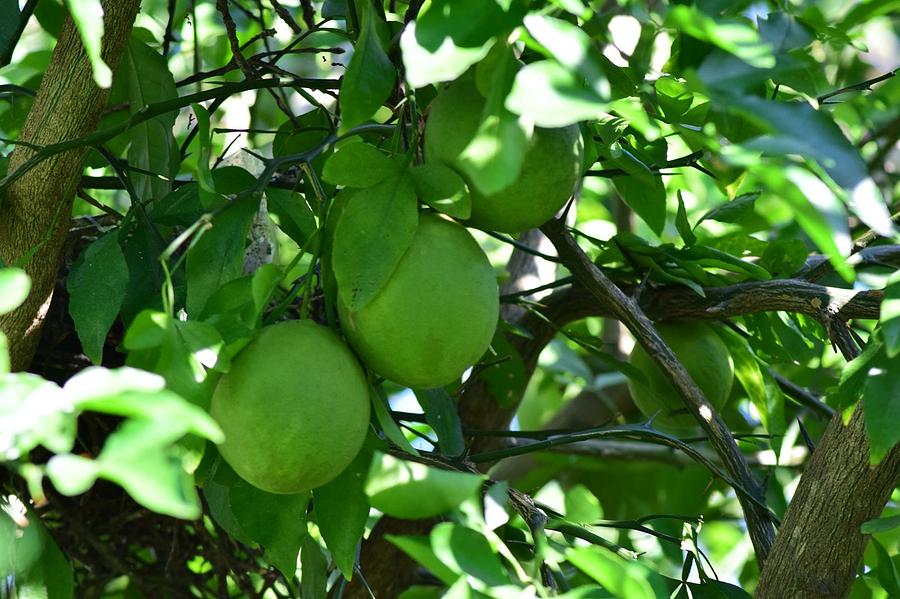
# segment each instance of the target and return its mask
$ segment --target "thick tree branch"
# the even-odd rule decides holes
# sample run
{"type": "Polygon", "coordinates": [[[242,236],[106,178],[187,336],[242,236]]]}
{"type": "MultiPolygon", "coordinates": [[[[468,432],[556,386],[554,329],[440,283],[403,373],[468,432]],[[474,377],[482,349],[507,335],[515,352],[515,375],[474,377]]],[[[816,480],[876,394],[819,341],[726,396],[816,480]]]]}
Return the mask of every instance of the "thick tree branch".
{"type": "MultiPolygon", "coordinates": [[[[678,392],[707,435],[712,446],[721,458],[729,474],[744,489],[758,499],[763,496],[759,485],[721,417],[714,411],[700,389],[655,329],[651,321],[638,305],[611,281],[593,264],[561,222],[553,220],[541,227],[569,269],[591,293],[599,303],[606,305],[615,318],[621,321],[654,359],[678,392]]],[[[767,556],[774,540],[774,527],[768,512],[742,494],[738,494],[750,535],[760,563],[767,556]]]]}
{"type": "MultiPolygon", "coordinates": [[[[0,318],[0,327],[11,341],[11,361],[14,369],[27,368],[36,347],[43,319],[48,307],[69,225],[73,197],[80,179],[82,158],[87,148],[84,144],[69,144],[69,140],[81,139],[96,130],[109,91],[97,87],[93,79],[91,66],[72,20],[67,18],[41,85],[9,163],[8,186],[0,189],[0,259],[8,263],[21,263],[32,279],[32,291],[25,303],[17,310],[0,318]],[[36,146],[57,146],[59,150],[34,163],[36,146]],[[20,167],[30,163],[32,168],[26,172],[20,167]]],[[[103,59],[114,70],[124,52],[140,0],[108,0],[103,3],[104,19],[103,59]]]]}

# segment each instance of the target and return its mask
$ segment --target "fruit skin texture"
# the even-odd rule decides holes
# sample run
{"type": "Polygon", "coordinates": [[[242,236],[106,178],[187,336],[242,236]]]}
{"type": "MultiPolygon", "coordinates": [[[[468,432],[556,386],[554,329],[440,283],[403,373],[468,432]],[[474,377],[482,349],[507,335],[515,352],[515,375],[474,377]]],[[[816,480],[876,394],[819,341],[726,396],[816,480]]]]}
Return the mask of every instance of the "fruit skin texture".
{"type": "Polygon", "coordinates": [[[464,370],[481,358],[491,342],[498,321],[499,307],[498,288],[492,266],[478,244],[463,226],[431,214],[422,214],[414,238],[384,288],[367,304],[353,313],[339,298],[338,308],[343,330],[351,344],[369,367],[384,377],[414,389],[436,388],[457,380],[464,370]]]}
{"type": "MultiPolygon", "coordinates": [[[[480,194],[467,179],[472,197],[472,216],[467,224],[484,229],[515,233],[539,226],[551,218],[568,200],[581,173],[584,149],[581,134],[577,124],[565,127],[549,129],[536,127],[525,154],[520,174],[517,180],[509,186],[491,195],[480,194]]],[[[444,162],[465,177],[458,157],[476,134],[486,101],[470,77],[453,83],[435,99],[431,106],[425,130],[425,160],[444,162]]]]}
{"type": "MultiPolygon", "coordinates": [[[[726,345],[709,325],[697,323],[672,323],[657,325],[657,330],[685,367],[715,410],[723,408],[729,397],[734,378],[733,361],[726,345]]],[[[635,403],[647,418],[659,412],[653,422],[654,426],[664,431],[677,433],[693,431],[698,425],[696,419],[685,411],[685,406],[677,392],[665,377],[661,370],[641,346],[636,345],[631,355],[630,364],[642,371],[647,379],[647,385],[629,379],[628,386],[635,403]],[[671,414],[678,409],[678,414],[671,414]]]]}
{"type": "Polygon", "coordinates": [[[310,320],[282,322],[266,328],[232,360],[232,369],[220,379],[213,395],[210,412],[225,432],[226,440],[219,448],[222,457],[241,477],[262,490],[282,494],[299,493],[323,485],[339,475],[352,461],[363,444],[368,429],[370,408],[367,379],[354,355],[338,336],[328,329],[310,320]]]}

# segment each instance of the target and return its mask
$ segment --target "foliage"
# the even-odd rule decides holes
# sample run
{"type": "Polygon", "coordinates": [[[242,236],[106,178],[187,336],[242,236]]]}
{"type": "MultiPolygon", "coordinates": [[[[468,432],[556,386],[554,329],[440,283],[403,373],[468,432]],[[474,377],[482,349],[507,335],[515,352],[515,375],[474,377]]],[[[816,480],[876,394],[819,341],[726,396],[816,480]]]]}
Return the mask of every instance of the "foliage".
{"type": "MultiPolygon", "coordinates": [[[[892,2],[674,2],[570,0],[353,0],[238,2],[145,0],[123,60],[115,73],[101,60],[101,0],[0,4],[0,140],[0,196],[32,166],[73,147],[90,147],[73,214],[80,239],[58,287],[32,373],[9,373],[8,339],[0,333],[0,461],[6,469],[0,525],[0,596],[147,596],[348,596],[369,577],[360,543],[382,540],[379,521],[402,520],[406,529],[382,537],[428,571],[403,597],[749,597],[760,575],[739,502],[750,492],[727,471],[706,437],[678,439],[646,422],[624,390],[643,374],[626,362],[631,342],[606,305],[585,306],[575,267],[528,240],[471,228],[501,282],[502,319],[490,348],[463,378],[441,389],[406,389],[367,370],[373,410],[364,447],[347,469],[310,493],[269,494],[243,481],[217,453],[224,435],[207,411],[218,379],[264,325],[306,317],[341,332],[338,304],[360,311],[388,285],[427,210],[466,223],[481,195],[501,191],[541,166],[526,159],[528,144],[553,127],[580,131],[585,157],[564,221],[591,262],[654,319],[709,320],[734,360],[735,382],[721,414],[757,477],[766,480],[766,509],[783,518],[805,459],[831,414],[863,409],[874,465],[900,442],[900,282],[896,226],[899,81],[889,50],[898,40],[892,2]],[[109,88],[109,105],[95,134],[42,148],[14,172],[7,166],[67,10],[79,29],[97,84],[109,88]],[[425,151],[429,107],[462,77],[484,98],[447,165],[425,151]],[[72,331],[63,361],[49,344],[51,324],[72,331]],[[524,259],[536,276],[515,270],[524,259]]],[[[861,527],[872,536],[852,597],[897,597],[900,532],[896,493],[882,516],[861,527]]],[[[0,315],[13,311],[30,293],[25,256],[0,266],[0,315]]]]}

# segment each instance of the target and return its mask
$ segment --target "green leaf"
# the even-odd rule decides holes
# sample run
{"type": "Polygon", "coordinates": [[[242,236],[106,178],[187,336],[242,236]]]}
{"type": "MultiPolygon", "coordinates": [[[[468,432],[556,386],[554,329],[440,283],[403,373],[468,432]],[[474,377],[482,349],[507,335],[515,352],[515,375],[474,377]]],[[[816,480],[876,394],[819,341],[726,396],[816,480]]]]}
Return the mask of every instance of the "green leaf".
{"type": "Polygon", "coordinates": [[[746,23],[737,20],[730,22],[718,22],[694,7],[683,5],[673,6],[666,16],[665,25],[682,33],[715,45],[724,50],[731,53],[757,68],[771,68],[776,65],[771,46],[762,42],[758,32],[746,23]]]}
{"type": "Polygon", "coordinates": [[[741,222],[746,216],[753,212],[755,206],[755,202],[760,195],[759,191],[750,193],[742,194],[723,204],[718,205],[707,212],[699,219],[697,224],[705,220],[712,220],[720,222],[735,223],[741,222]]]}
{"type": "Polygon", "coordinates": [[[430,467],[423,464],[401,460],[386,454],[376,453],[370,469],[365,489],[372,506],[386,514],[405,519],[417,519],[435,516],[451,510],[473,495],[481,488],[483,477],[473,474],[430,467]]]}
{"type": "Polygon", "coordinates": [[[187,297],[186,308],[189,315],[197,316],[201,314],[208,299],[220,286],[241,276],[245,244],[251,223],[257,211],[259,196],[243,198],[229,205],[212,221],[212,225],[188,251],[186,265],[187,287],[187,297]]]}
{"type": "Polygon", "coordinates": [[[425,414],[428,423],[434,431],[438,438],[440,449],[442,454],[452,457],[460,456],[465,451],[465,443],[462,430],[462,425],[459,417],[456,403],[446,390],[442,388],[421,390],[414,391],[417,399],[425,414]]]}
{"type": "Polygon", "coordinates": [[[101,473],[102,469],[96,461],[77,455],[64,453],[55,455],[49,460],[46,466],[46,474],[57,490],[65,495],[72,496],[81,494],[89,490],[101,473]]]}
{"type": "Polygon", "coordinates": [[[368,451],[361,451],[354,460],[336,479],[325,485],[313,490],[313,494],[316,520],[323,539],[336,565],[347,580],[351,580],[356,560],[357,549],[364,533],[369,513],[369,505],[364,489],[372,457],[368,451]]]}
{"type": "Polygon", "coordinates": [[[9,267],[5,268],[0,268],[0,315],[8,313],[14,310],[24,302],[31,288],[31,279],[24,271],[18,268],[9,267]]]}
{"type": "Polygon", "coordinates": [[[375,297],[390,277],[414,237],[418,222],[417,204],[411,179],[404,176],[393,176],[367,190],[355,192],[348,200],[335,228],[332,253],[332,264],[341,299],[351,311],[359,310],[375,297]]]}
{"type": "Polygon", "coordinates": [[[569,70],[553,60],[544,60],[531,63],[520,69],[517,74],[511,91],[504,105],[514,113],[529,117],[536,125],[544,127],[561,127],[582,121],[599,119],[605,115],[608,107],[604,98],[588,87],[569,70]]]}
{"type": "Polygon", "coordinates": [[[441,163],[427,162],[421,165],[414,166],[409,170],[416,193],[419,199],[434,209],[457,219],[466,220],[471,216],[471,197],[463,179],[452,169],[441,163]]]}
{"type": "Polygon", "coordinates": [[[892,530],[900,528],[900,514],[896,515],[870,520],[862,524],[860,531],[863,534],[873,534],[892,530]]]}
{"type": "Polygon", "coordinates": [[[604,74],[604,67],[589,35],[580,27],[565,20],[537,14],[530,14],[524,18],[524,24],[529,34],[546,50],[548,54],[569,71],[578,74],[600,98],[609,98],[609,85],[604,74]]]}
{"type": "Polygon", "coordinates": [[[684,242],[685,246],[692,246],[697,241],[687,216],[681,191],[679,189],[677,194],[678,206],[675,224],[680,236],[684,242]]]}
{"type": "Polygon", "coordinates": [[[270,188],[266,189],[267,206],[269,211],[278,217],[278,225],[281,230],[300,246],[304,245],[309,237],[316,231],[317,227],[315,216],[304,198],[302,194],[289,190],[270,188]]]}
{"type": "Polygon", "coordinates": [[[398,173],[399,165],[386,155],[372,145],[364,143],[350,143],[340,147],[325,163],[322,177],[326,181],[335,185],[341,185],[349,187],[365,188],[373,186],[390,176],[398,173]]]}
{"type": "Polygon", "coordinates": [[[5,375],[0,381],[0,461],[19,460],[39,444],[56,453],[69,451],[73,445],[75,437],[75,408],[69,397],[54,383],[31,373],[14,373],[5,375]]]}
{"type": "Polygon", "coordinates": [[[387,398],[380,386],[374,389],[370,388],[370,396],[373,396],[372,407],[381,430],[390,442],[412,455],[418,456],[420,454],[410,443],[391,414],[387,398]]]}
{"type": "Polygon", "coordinates": [[[87,248],[72,267],[67,280],[67,288],[70,294],[69,309],[85,353],[96,365],[102,361],[105,339],[117,316],[124,299],[129,278],[128,267],[118,241],[118,231],[114,230],[103,235],[87,248]]]}
{"type": "Polygon", "coordinates": [[[45,527],[38,515],[30,510],[26,513],[28,524],[24,529],[15,525],[6,514],[0,511],[0,535],[4,536],[0,544],[0,575],[4,580],[4,584],[14,582],[15,596],[24,599],[75,599],[74,584],[72,567],[45,527]]]}
{"type": "Polygon", "coordinates": [[[720,336],[726,344],[733,359],[735,375],[747,394],[760,416],[761,421],[767,432],[773,435],[782,435],[785,428],[783,402],[771,402],[772,398],[767,390],[765,378],[755,355],[746,340],[726,329],[720,332],[720,336]]]}
{"type": "MultiPolygon", "coordinates": [[[[11,56],[11,51],[10,44],[16,42],[15,36],[20,27],[20,10],[17,2],[5,2],[0,4],[0,56],[8,55],[11,56]]],[[[7,66],[4,64],[0,64],[0,67],[7,66]]]]}
{"type": "Polygon", "coordinates": [[[326,592],[328,577],[327,568],[328,564],[319,545],[308,533],[304,538],[301,553],[301,568],[302,572],[301,583],[301,597],[319,598],[328,596],[326,592]]]}
{"type": "Polygon", "coordinates": [[[356,5],[359,12],[361,31],[352,57],[343,80],[339,102],[342,120],[341,129],[345,131],[370,119],[383,104],[393,90],[396,79],[396,71],[385,51],[385,45],[378,30],[385,27],[378,17],[371,2],[361,2],[356,5]]]}
{"type": "Polygon", "coordinates": [[[564,512],[567,519],[577,523],[589,523],[594,522],[603,518],[603,511],[600,502],[592,492],[580,483],[569,488],[564,495],[564,512]]]}
{"type": "Polygon", "coordinates": [[[415,88],[456,79],[471,66],[484,58],[497,40],[504,36],[520,23],[524,12],[521,2],[514,0],[435,0],[421,11],[416,21],[407,25],[401,37],[400,43],[407,81],[415,88]]]}
{"type": "Polygon", "coordinates": [[[884,340],[888,357],[893,358],[900,354],[900,271],[895,271],[887,280],[884,291],[884,296],[880,308],[880,315],[881,333],[884,340]]]}
{"type": "Polygon", "coordinates": [[[890,597],[896,597],[900,596],[900,572],[886,549],[877,539],[871,539],[871,542],[877,556],[877,565],[876,572],[878,580],[890,597]]]}
{"type": "Polygon", "coordinates": [[[600,584],[616,597],[627,599],[662,599],[670,596],[662,577],[638,562],[630,561],[602,549],[583,547],[569,550],[566,555],[571,563],[600,584]]]}
{"type": "Polygon", "coordinates": [[[242,542],[261,546],[265,551],[266,556],[289,580],[295,575],[298,556],[303,542],[307,535],[307,524],[306,515],[310,497],[309,493],[281,495],[265,492],[240,479],[224,461],[217,459],[214,466],[214,474],[204,487],[204,494],[209,504],[211,515],[229,534],[242,542]]]}
{"type": "Polygon", "coordinates": [[[75,24],[91,64],[94,80],[100,88],[109,88],[112,83],[112,72],[103,60],[101,54],[101,44],[104,33],[104,11],[100,0],[65,0],[66,6],[75,24]]]}
{"type": "Polygon", "coordinates": [[[867,373],[863,387],[863,405],[866,427],[870,442],[870,462],[876,465],[900,440],[900,427],[896,426],[900,419],[900,377],[896,376],[900,368],[900,355],[895,355],[892,359],[880,354],[873,361],[867,373]]]}
{"type": "Polygon", "coordinates": [[[646,183],[633,176],[617,176],[612,178],[613,183],[625,202],[657,235],[661,234],[665,226],[666,216],[666,192],[661,178],[656,177],[652,186],[648,186],[646,183]]]}
{"type": "Polygon", "coordinates": [[[435,554],[431,546],[430,539],[424,536],[408,536],[384,535],[387,540],[398,547],[417,562],[426,568],[446,585],[452,585],[459,576],[440,559],[435,554]]]}
{"type": "MultiPolygon", "coordinates": [[[[156,177],[137,172],[129,173],[140,200],[160,199],[172,190],[172,180],[177,173],[180,160],[180,155],[173,133],[177,112],[172,111],[143,122],[129,130],[130,144],[128,151],[128,161],[130,165],[156,174],[156,177]]],[[[174,79],[162,55],[132,35],[123,60],[122,69],[127,74],[129,94],[129,111],[133,115],[140,111],[144,106],[178,97],[174,79]]]]}
{"type": "Polygon", "coordinates": [[[472,529],[450,522],[445,522],[435,526],[430,535],[432,549],[439,560],[454,572],[476,578],[490,587],[509,584],[510,580],[499,558],[484,535],[472,529]]]}

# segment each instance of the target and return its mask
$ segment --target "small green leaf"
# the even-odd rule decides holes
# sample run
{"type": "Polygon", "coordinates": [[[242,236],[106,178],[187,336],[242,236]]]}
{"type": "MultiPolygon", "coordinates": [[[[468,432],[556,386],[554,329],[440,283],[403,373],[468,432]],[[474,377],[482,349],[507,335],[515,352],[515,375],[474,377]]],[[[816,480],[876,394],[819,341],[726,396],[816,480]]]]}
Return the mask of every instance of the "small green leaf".
{"type": "Polygon", "coordinates": [[[465,220],[471,216],[471,197],[463,179],[452,169],[441,163],[427,162],[424,164],[412,167],[409,171],[418,197],[422,201],[438,211],[458,219],[465,220]]]}
{"type": "Polygon", "coordinates": [[[8,268],[0,268],[0,315],[8,313],[12,311],[22,304],[26,299],[31,287],[31,281],[29,276],[22,270],[18,268],[6,267],[8,268]]]}
{"type": "Polygon", "coordinates": [[[424,536],[407,536],[385,535],[386,539],[398,547],[417,562],[426,568],[446,585],[451,585],[457,580],[458,575],[436,556],[431,546],[430,539],[424,536]]]}
{"type": "Polygon", "coordinates": [[[547,53],[569,71],[578,74],[599,97],[609,98],[609,85],[606,79],[600,53],[594,47],[594,42],[582,28],[565,20],[537,14],[530,14],[524,18],[525,27],[530,35],[546,49],[547,53]]]}
{"type": "Polygon", "coordinates": [[[66,5],[79,33],[92,67],[93,77],[97,85],[102,88],[109,88],[112,83],[112,72],[103,60],[101,54],[101,44],[104,34],[104,11],[100,0],[65,0],[66,5]]]}
{"type": "Polygon", "coordinates": [[[614,185],[621,195],[626,204],[657,234],[661,234],[665,226],[666,216],[666,193],[661,178],[654,178],[654,184],[650,186],[633,176],[617,176],[612,179],[614,185]]]}
{"type": "Polygon", "coordinates": [[[362,188],[370,187],[397,173],[400,165],[372,145],[364,143],[348,143],[334,152],[325,164],[322,177],[326,181],[335,185],[362,188]]]}
{"type": "Polygon", "coordinates": [[[327,547],[336,565],[347,580],[351,580],[356,560],[357,549],[364,533],[369,513],[369,505],[364,489],[372,455],[367,451],[361,451],[350,465],[336,479],[325,485],[313,490],[314,504],[317,524],[327,547]]]}
{"type": "Polygon", "coordinates": [[[733,199],[710,210],[699,219],[698,224],[705,220],[712,220],[720,222],[736,223],[741,221],[749,214],[753,212],[756,200],[760,195],[759,191],[738,196],[733,199]]]}
{"type": "Polygon", "coordinates": [[[745,22],[736,20],[729,22],[718,22],[692,6],[679,5],[671,8],[665,17],[665,25],[682,33],[713,44],[726,51],[731,53],[757,68],[771,68],[775,66],[775,60],[771,47],[760,40],[759,33],[745,22]]]}
{"type": "Polygon", "coordinates": [[[114,230],[103,235],[87,248],[72,267],[67,280],[67,288],[70,294],[69,309],[85,353],[93,363],[98,364],[102,361],[103,348],[107,334],[115,321],[125,296],[129,278],[128,267],[118,240],[118,232],[114,230]]]}
{"type": "Polygon", "coordinates": [[[187,313],[195,317],[202,313],[204,306],[212,294],[222,285],[241,276],[246,239],[253,219],[257,212],[259,198],[248,196],[231,204],[216,216],[212,223],[212,227],[188,250],[186,264],[187,288],[187,313]]]}
{"type": "Polygon", "coordinates": [[[300,246],[304,245],[309,237],[316,231],[317,227],[315,216],[301,194],[290,190],[271,188],[266,189],[267,206],[269,211],[278,217],[278,227],[300,246]]]}
{"type": "Polygon", "coordinates": [[[685,246],[692,246],[697,241],[687,216],[681,191],[679,189],[677,195],[678,203],[678,207],[675,224],[678,231],[684,242],[685,246]]]}
{"type": "Polygon", "coordinates": [[[4,376],[0,385],[0,462],[20,459],[40,444],[53,452],[61,453],[71,450],[75,437],[75,408],[69,397],[54,383],[31,373],[15,373],[4,376]]]}
{"type": "Polygon", "coordinates": [[[351,311],[359,310],[375,297],[388,280],[412,241],[418,224],[417,204],[413,184],[408,176],[392,176],[371,188],[355,192],[348,200],[336,225],[332,251],[332,264],[341,299],[351,311]]]}
{"type": "Polygon", "coordinates": [[[459,574],[470,576],[483,582],[490,587],[509,584],[510,580],[498,556],[484,535],[472,529],[450,522],[444,522],[436,526],[432,531],[430,536],[432,549],[439,560],[450,569],[459,574]]]}
{"type": "Polygon", "coordinates": [[[594,522],[603,518],[603,511],[600,502],[592,492],[585,486],[578,484],[566,490],[564,497],[564,512],[567,519],[577,523],[589,523],[594,522]]]}
{"type": "Polygon", "coordinates": [[[461,455],[465,449],[465,445],[461,423],[458,413],[456,403],[446,390],[442,388],[419,390],[415,391],[416,397],[426,416],[427,421],[437,436],[442,454],[453,457],[461,455]]]}
{"type": "Polygon", "coordinates": [[[876,539],[871,539],[871,542],[877,556],[877,562],[876,573],[878,580],[883,588],[887,591],[889,597],[900,597],[900,573],[891,556],[882,544],[876,539]]]}
{"type": "Polygon", "coordinates": [[[517,114],[529,117],[536,125],[544,127],[560,127],[586,120],[593,120],[603,117],[608,109],[606,102],[603,98],[581,81],[569,70],[552,60],[532,62],[519,70],[505,105],[511,111],[517,114]]]}
{"type": "Polygon", "coordinates": [[[372,506],[389,515],[406,519],[417,519],[435,516],[451,510],[473,495],[481,488],[483,477],[473,474],[430,467],[423,464],[401,460],[386,454],[376,453],[369,472],[365,490],[372,506]]]}
{"type": "Polygon", "coordinates": [[[900,528],[900,514],[892,516],[870,520],[862,524],[860,531],[863,534],[873,534],[892,530],[900,528]]]}
{"type": "Polygon", "coordinates": [[[882,337],[884,341],[888,357],[893,358],[900,354],[900,271],[895,271],[888,279],[884,291],[884,296],[880,308],[880,320],[882,337]]]}
{"type": "Polygon", "coordinates": [[[881,355],[874,359],[867,373],[863,387],[863,405],[866,427],[870,442],[870,462],[876,465],[900,440],[900,427],[896,426],[900,419],[900,377],[896,376],[900,368],[900,354],[891,358],[881,355]]]}
{"type": "Polygon", "coordinates": [[[352,57],[343,80],[339,102],[342,120],[341,129],[345,131],[370,119],[389,97],[396,80],[396,71],[385,51],[385,45],[378,30],[386,27],[380,21],[371,2],[361,2],[356,5],[360,15],[361,31],[352,57]]]}
{"type": "Polygon", "coordinates": [[[307,534],[304,538],[301,553],[301,596],[316,598],[328,596],[326,592],[328,579],[327,562],[319,544],[311,535],[307,534]]]}
{"type": "Polygon", "coordinates": [[[370,388],[370,396],[372,396],[372,407],[381,430],[390,442],[412,455],[418,456],[420,454],[410,443],[391,414],[387,398],[380,386],[374,389],[370,388]]]}

